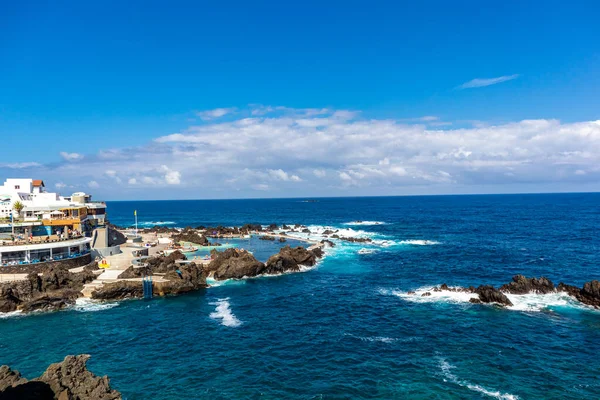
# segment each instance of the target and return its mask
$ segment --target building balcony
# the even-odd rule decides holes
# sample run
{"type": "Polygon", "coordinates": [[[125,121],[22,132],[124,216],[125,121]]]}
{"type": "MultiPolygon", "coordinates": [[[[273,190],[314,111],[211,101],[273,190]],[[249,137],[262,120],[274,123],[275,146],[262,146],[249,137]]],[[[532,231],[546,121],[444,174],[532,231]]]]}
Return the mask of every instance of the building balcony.
{"type": "Polygon", "coordinates": [[[43,219],[43,222],[42,220],[44,226],[62,226],[69,225],[80,224],[81,222],[85,217],[86,216],[81,216],[79,217],[60,217],[47,219],[43,219]]]}

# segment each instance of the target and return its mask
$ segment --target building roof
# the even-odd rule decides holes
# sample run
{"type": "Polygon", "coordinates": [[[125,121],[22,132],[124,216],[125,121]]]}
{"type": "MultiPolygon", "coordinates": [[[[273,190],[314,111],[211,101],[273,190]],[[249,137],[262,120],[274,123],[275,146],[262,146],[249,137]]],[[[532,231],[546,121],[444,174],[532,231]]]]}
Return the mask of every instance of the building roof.
{"type": "Polygon", "coordinates": [[[43,180],[33,180],[33,186],[36,187],[45,187],[43,180]]]}

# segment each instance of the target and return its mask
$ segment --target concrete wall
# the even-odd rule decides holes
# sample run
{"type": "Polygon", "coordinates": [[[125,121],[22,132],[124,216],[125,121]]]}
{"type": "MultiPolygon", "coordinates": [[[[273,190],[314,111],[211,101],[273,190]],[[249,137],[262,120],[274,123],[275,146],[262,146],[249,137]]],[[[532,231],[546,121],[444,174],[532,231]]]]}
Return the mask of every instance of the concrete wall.
{"type": "Polygon", "coordinates": [[[91,249],[92,258],[94,259],[97,257],[103,258],[109,256],[118,254],[122,253],[122,252],[119,245],[115,246],[102,248],[95,248],[91,249]]]}
{"type": "Polygon", "coordinates": [[[39,273],[50,267],[56,267],[68,269],[73,268],[80,267],[91,263],[92,259],[90,253],[80,257],[69,259],[49,262],[32,264],[8,266],[0,266],[0,273],[8,274],[39,273]]]}

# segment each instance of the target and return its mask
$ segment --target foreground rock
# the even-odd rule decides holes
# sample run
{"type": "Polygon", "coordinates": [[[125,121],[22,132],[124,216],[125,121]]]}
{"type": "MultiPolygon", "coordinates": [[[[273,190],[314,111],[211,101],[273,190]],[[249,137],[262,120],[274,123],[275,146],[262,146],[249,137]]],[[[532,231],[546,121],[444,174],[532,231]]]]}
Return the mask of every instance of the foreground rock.
{"type": "Polygon", "coordinates": [[[11,399],[66,400],[117,400],[122,398],[120,393],[110,387],[109,377],[98,377],[87,369],[86,364],[90,356],[85,354],[78,356],[68,356],[61,362],[50,365],[46,371],[40,377],[30,381],[20,375],[19,371],[13,371],[7,366],[0,366],[0,399],[7,400],[11,399]]]}
{"type": "Polygon", "coordinates": [[[22,310],[26,312],[40,310],[48,311],[60,309],[70,305],[74,304],[76,299],[80,296],[83,285],[95,279],[95,275],[90,269],[86,268],[81,273],[72,273],[63,268],[55,267],[50,267],[40,275],[33,273],[28,275],[26,280],[11,282],[0,284],[0,312],[10,312],[18,310],[22,310]]]}

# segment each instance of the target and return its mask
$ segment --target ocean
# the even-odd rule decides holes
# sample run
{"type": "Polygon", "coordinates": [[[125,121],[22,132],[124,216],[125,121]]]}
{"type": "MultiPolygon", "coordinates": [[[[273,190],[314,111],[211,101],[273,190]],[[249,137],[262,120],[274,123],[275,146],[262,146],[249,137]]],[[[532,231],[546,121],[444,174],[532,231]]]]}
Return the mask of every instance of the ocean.
{"type": "MultiPolygon", "coordinates": [[[[31,378],[43,372],[49,363],[60,361],[68,354],[91,353],[88,367],[95,373],[110,376],[112,386],[131,399],[600,399],[600,311],[592,310],[561,294],[510,296],[514,306],[508,308],[471,304],[465,294],[444,292],[421,298],[420,293],[443,282],[453,286],[508,283],[516,273],[579,285],[600,277],[600,194],[547,194],[535,195],[435,196],[363,198],[108,202],[108,216],[112,223],[123,226],[132,225],[136,209],[141,227],[159,224],[171,227],[284,223],[308,225],[314,239],[328,227],[341,230],[341,236],[370,237],[373,243],[338,243],[316,267],[295,274],[216,283],[215,287],[179,297],[102,303],[81,301],[73,310],[0,318],[0,364],[7,364],[31,378]]],[[[253,239],[231,244],[250,249],[264,262],[281,244],[253,239]]]]}

